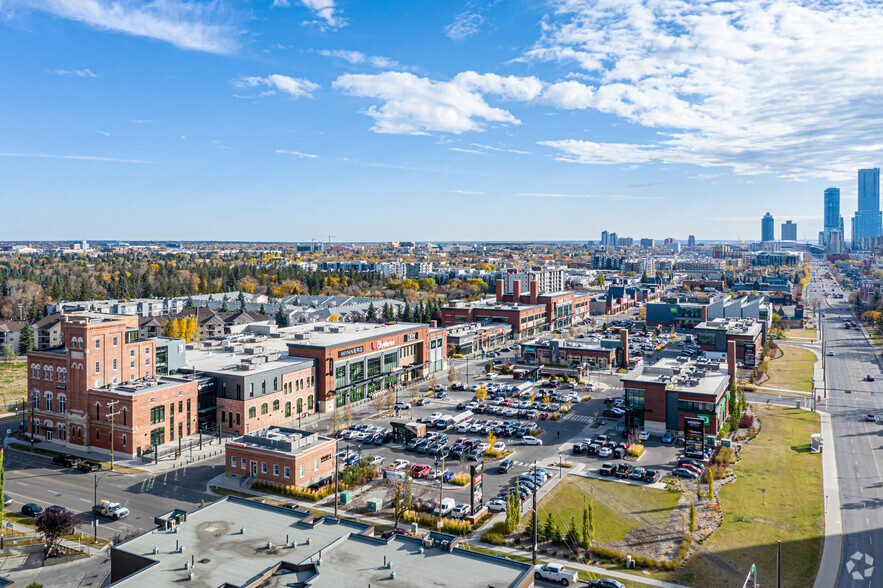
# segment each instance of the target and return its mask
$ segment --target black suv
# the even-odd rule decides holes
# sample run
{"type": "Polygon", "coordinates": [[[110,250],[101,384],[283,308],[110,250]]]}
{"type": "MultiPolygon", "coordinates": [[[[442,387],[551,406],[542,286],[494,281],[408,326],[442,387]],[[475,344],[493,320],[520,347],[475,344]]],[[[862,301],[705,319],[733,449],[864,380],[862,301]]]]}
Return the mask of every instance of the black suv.
{"type": "Polygon", "coordinates": [[[81,460],[77,465],[77,469],[81,471],[86,473],[99,471],[102,469],[102,465],[97,462],[85,460],[81,460]]]}
{"type": "Polygon", "coordinates": [[[599,471],[600,475],[605,476],[609,476],[613,475],[616,471],[616,467],[613,463],[605,462],[601,467],[599,471]]]}
{"type": "Polygon", "coordinates": [[[79,463],[79,458],[72,455],[58,455],[53,458],[53,464],[64,467],[68,467],[72,468],[77,466],[79,463]]]}
{"type": "Polygon", "coordinates": [[[620,462],[616,467],[615,476],[618,478],[627,478],[630,476],[633,469],[633,466],[624,462],[620,462]]]}

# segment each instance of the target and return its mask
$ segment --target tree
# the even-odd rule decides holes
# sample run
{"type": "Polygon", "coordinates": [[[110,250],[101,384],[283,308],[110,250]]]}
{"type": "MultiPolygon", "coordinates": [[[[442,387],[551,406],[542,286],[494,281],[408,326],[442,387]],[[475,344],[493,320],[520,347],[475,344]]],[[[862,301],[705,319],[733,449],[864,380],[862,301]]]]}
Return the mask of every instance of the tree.
{"type": "Polygon", "coordinates": [[[595,529],[593,500],[589,499],[585,505],[583,513],[583,547],[587,550],[591,548],[591,545],[594,539],[595,529]]]}
{"type": "Polygon", "coordinates": [[[17,352],[12,344],[4,344],[2,349],[2,353],[3,357],[6,361],[14,361],[17,357],[17,352]]]}
{"type": "Polygon", "coordinates": [[[280,303],[277,311],[274,316],[275,321],[277,326],[281,328],[288,326],[289,321],[288,316],[284,309],[283,305],[280,303]]]}
{"type": "Polygon", "coordinates": [[[491,449],[493,447],[497,440],[497,436],[491,431],[489,431],[487,435],[487,442],[491,449]]]}
{"type": "Polygon", "coordinates": [[[186,299],[185,308],[192,308],[194,305],[192,297],[189,294],[186,299]]]}
{"type": "Polygon", "coordinates": [[[489,362],[485,364],[484,369],[486,373],[491,373],[489,372],[493,371],[493,365],[489,362]]]}
{"type": "Polygon", "coordinates": [[[694,503],[691,501],[690,505],[689,516],[689,529],[691,533],[695,532],[696,524],[696,511],[694,503]]]}
{"type": "Polygon", "coordinates": [[[544,540],[551,540],[555,526],[553,521],[551,512],[547,512],[547,518],[542,529],[543,533],[544,540]]]}
{"type": "Polygon", "coordinates": [[[447,378],[448,382],[452,384],[459,381],[460,376],[459,371],[455,366],[451,365],[450,369],[449,367],[447,378]]]}
{"type": "Polygon", "coordinates": [[[593,285],[597,286],[602,287],[605,285],[605,277],[603,273],[599,273],[593,283],[593,285]]]}
{"type": "Polygon", "coordinates": [[[487,390],[483,383],[476,391],[475,394],[476,397],[479,402],[483,402],[487,395],[487,390]]]}
{"type": "Polygon", "coordinates": [[[580,535],[578,529],[577,531],[575,516],[572,516],[567,532],[566,538],[568,543],[569,544],[574,547],[580,544],[580,535]]]}
{"type": "Polygon", "coordinates": [[[390,322],[395,319],[395,315],[391,305],[387,302],[384,302],[382,313],[382,317],[384,322],[390,322]]]}
{"type": "Polygon", "coordinates": [[[366,319],[370,322],[375,322],[377,318],[377,311],[374,305],[373,301],[369,303],[366,315],[366,319]]]}
{"type": "Polygon", "coordinates": [[[406,302],[403,309],[401,319],[404,322],[412,322],[412,314],[410,304],[406,302]]]}
{"type": "Polygon", "coordinates": [[[337,406],[336,405],[330,415],[331,425],[331,434],[335,433],[339,429],[343,418],[337,406]]]}
{"type": "Polygon", "coordinates": [[[353,419],[353,411],[351,403],[348,402],[344,407],[344,414],[347,426],[351,426],[353,419]]]}
{"type": "Polygon", "coordinates": [[[41,533],[47,545],[47,550],[49,555],[56,553],[61,541],[62,537],[72,534],[79,525],[79,520],[75,514],[69,510],[55,509],[46,509],[36,519],[36,530],[41,533]]]}
{"type": "Polygon", "coordinates": [[[406,279],[401,282],[401,288],[404,289],[415,290],[419,290],[419,283],[412,279],[406,279]]]}
{"type": "Polygon", "coordinates": [[[35,345],[34,338],[34,333],[29,323],[26,323],[22,330],[21,329],[19,348],[18,350],[20,355],[24,355],[30,350],[34,349],[35,345]]]}
{"type": "Polygon", "coordinates": [[[702,497],[701,484],[701,478],[697,478],[696,481],[697,486],[696,491],[696,497],[698,501],[701,501],[702,497]]]}
{"type": "Polygon", "coordinates": [[[707,481],[708,487],[707,494],[707,498],[710,502],[714,500],[714,475],[712,469],[708,467],[707,474],[707,481]]]}
{"type": "Polygon", "coordinates": [[[243,292],[241,290],[239,293],[238,299],[240,306],[240,310],[245,311],[246,309],[246,300],[243,292]]]}
{"type": "Polygon", "coordinates": [[[259,309],[259,314],[263,315],[267,314],[266,313],[265,305],[262,303],[259,309]]]}
{"type": "Polygon", "coordinates": [[[228,304],[227,305],[228,299],[226,293],[223,297],[222,301],[221,312],[227,312],[229,311],[228,304]]]}

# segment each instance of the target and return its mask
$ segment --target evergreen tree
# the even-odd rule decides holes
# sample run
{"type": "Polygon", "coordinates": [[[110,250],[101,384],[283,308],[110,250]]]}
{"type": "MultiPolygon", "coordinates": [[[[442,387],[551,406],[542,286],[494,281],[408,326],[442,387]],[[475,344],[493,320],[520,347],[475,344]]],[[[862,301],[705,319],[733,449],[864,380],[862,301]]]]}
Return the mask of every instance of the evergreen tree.
{"type": "Polygon", "coordinates": [[[240,306],[240,310],[245,311],[246,309],[246,300],[244,295],[242,291],[240,291],[239,294],[238,298],[240,306]]]}
{"type": "Polygon", "coordinates": [[[403,305],[397,305],[396,307],[395,316],[395,320],[399,321],[403,320],[403,305]]]}
{"type": "Polygon", "coordinates": [[[691,533],[695,532],[696,526],[696,511],[694,503],[691,501],[689,513],[689,529],[691,533]]]}
{"type": "Polygon", "coordinates": [[[567,541],[569,545],[574,546],[578,545],[580,542],[580,534],[577,528],[576,523],[575,516],[572,516],[568,529],[567,534],[567,541]]]}
{"type": "Polygon", "coordinates": [[[284,327],[288,326],[288,316],[284,309],[282,304],[280,303],[277,311],[274,317],[276,323],[278,327],[284,327]]]}
{"type": "Polygon", "coordinates": [[[266,310],[264,304],[262,303],[259,309],[259,313],[262,315],[264,315],[266,314],[266,310]]]}
{"type": "Polygon", "coordinates": [[[425,308],[422,302],[423,301],[419,301],[415,308],[414,322],[418,322],[422,323],[429,322],[425,320],[425,308]]]}
{"type": "Polygon", "coordinates": [[[20,338],[19,351],[18,349],[20,355],[26,354],[28,350],[34,349],[35,345],[34,337],[34,333],[29,323],[26,323],[21,332],[20,338]]]}
{"type": "Polygon", "coordinates": [[[228,312],[229,310],[227,302],[227,295],[225,294],[222,300],[221,312],[228,312]]]}
{"type": "Polygon", "coordinates": [[[394,320],[394,313],[390,304],[385,301],[383,306],[382,313],[382,317],[385,322],[389,322],[394,320]]]}
{"type": "Polygon", "coordinates": [[[707,468],[707,482],[708,486],[707,495],[707,499],[712,502],[714,498],[714,474],[711,468],[707,468]]]}
{"type": "Polygon", "coordinates": [[[377,311],[372,301],[368,306],[366,317],[369,322],[375,322],[377,318],[377,311]]]}
{"type": "Polygon", "coordinates": [[[412,314],[410,304],[406,302],[404,306],[404,309],[402,313],[402,322],[412,322],[412,314]]]}
{"type": "Polygon", "coordinates": [[[192,308],[194,305],[192,297],[189,295],[188,295],[186,300],[185,307],[188,308],[192,308]]]}
{"type": "Polygon", "coordinates": [[[542,529],[544,540],[550,540],[552,539],[555,526],[553,521],[551,512],[547,513],[547,518],[544,525],[542,529]]]}

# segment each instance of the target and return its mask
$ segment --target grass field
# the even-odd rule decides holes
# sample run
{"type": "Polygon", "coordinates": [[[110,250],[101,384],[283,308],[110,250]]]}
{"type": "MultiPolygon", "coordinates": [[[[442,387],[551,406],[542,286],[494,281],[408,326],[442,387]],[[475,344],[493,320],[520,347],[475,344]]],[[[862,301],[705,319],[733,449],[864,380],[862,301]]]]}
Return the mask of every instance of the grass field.
{"type": "Polygon", "coordinates": [[[735,483],[724,486],[719,493],[725,515],[723,525],[702,546],[713,555],[700,554],[688,564],[681,579],[694,586],[739,587],[752,563],[757,565],[759,578],[766,584],[775,577],[776,561],[776,541],[782,541],[782,558],[788,563],[782,567],[782,585],[795,588],[812,586],[821,556],[823,525],[821,477],[821,456],[809,452],[810,434],[819,432],[819,420],[816,414],[798,409],[752,405],[763,424],[762,433],[742,451],[742,459],[734,468],[738,478],[735,483]]]}
{"type": "MultiPolygon", "coordinates": [[[[678,493],[607,481],[590,479],[571,475],[538,503],[538,523],[542,526],[550,512],[555,523],[562,530],[567,530],[572,516],[576,518],[578,529],[581,524],[585,498],[593,496],[595,511],[595,542],[600,543],[621,540],[631,528],[662,526],[679,499],[678,493]]],[[[521,524],[527,523],[526,517],[521,524]]]]}
{"type": "Polygon", "coordinates": [[[787,339],[815,339],[818,337],[818,333],[817,329],[813,328],[807,328],[805,329],[785,329],[784,333],[787,339]]]}
{"type": "Polygon", "coordinates": [[[770,377],[759,385],[767,387],[778,388],[808,392],[812,392],[812,383],[811,379],[816,358],[812,352],[799,348],[782,345],[779,348],[783,355],[776,359],[770,361],[768,373],[770,377]]]}
{"type": "Polygon", "coordinates": [[[11,402],[25,399],[27,386],[27,366],[25,362],[15,364],[0,364],[0,408],[11,402]]]}

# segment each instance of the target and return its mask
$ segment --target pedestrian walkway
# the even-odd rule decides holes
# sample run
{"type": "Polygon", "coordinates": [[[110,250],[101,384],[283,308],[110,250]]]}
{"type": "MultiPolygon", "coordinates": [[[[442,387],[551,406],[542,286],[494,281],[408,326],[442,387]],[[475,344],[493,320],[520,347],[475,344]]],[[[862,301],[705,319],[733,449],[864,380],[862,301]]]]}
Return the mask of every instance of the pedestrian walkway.
{"type": "Polygon", "coordinates": [[[591,423],[595,422],[595,417],[586,415],[581,415],[573,413],[567,413],[560,419],[563,421],[573,421],[587,423],[591,423]]]}
{"type": "Polygon", "coordinates": [[[825,529],[822,557],[814,588],[825,588],[836,585],[841,563],[843,541],[839,486],[834,445],[834,438],[830,415],[826,412],[818,411],[821,419],[821,434],[824,441],[822,455],[823,487],[824,491],[825,529]]]}
{"type": "Polygon", "coordinates": [[[790,389],[785,389],[772,387],[762,386],[756,386],[756,390],[766,390],[770,391],[781,392],[803,396],[812,397],[812,392],[807,392],[790,389]]]}

